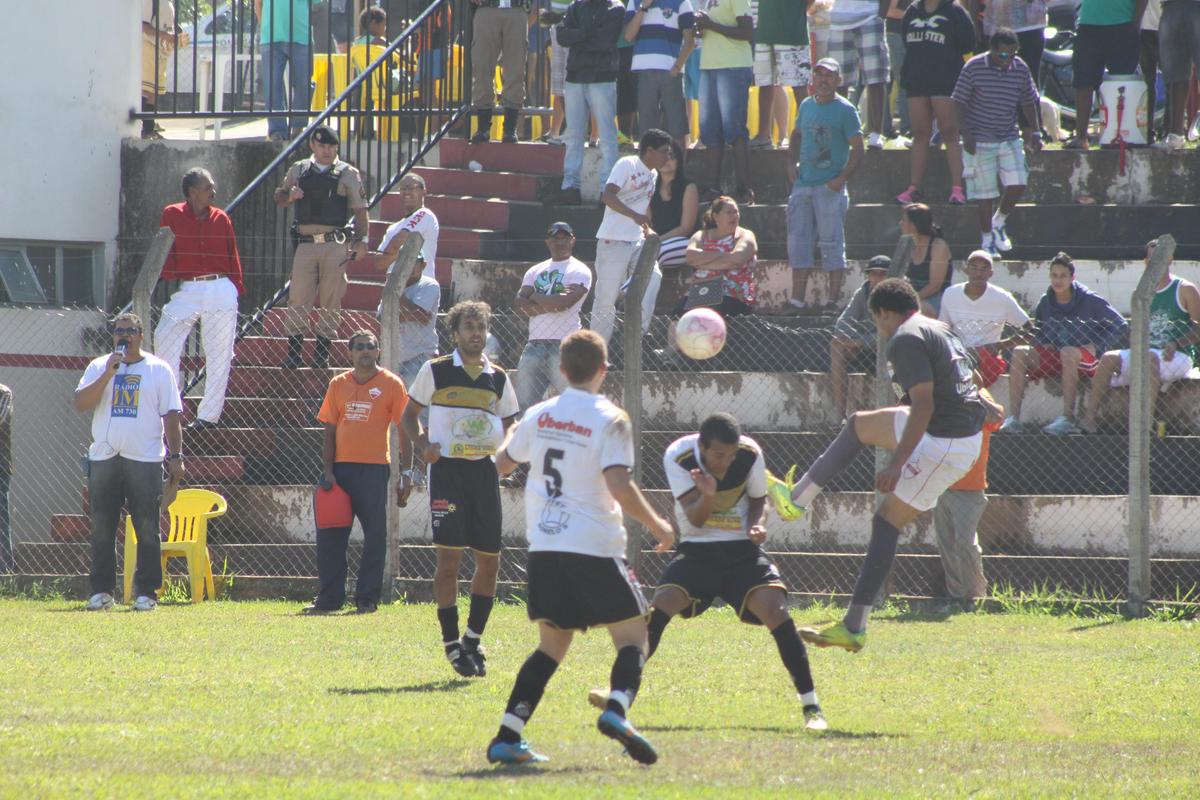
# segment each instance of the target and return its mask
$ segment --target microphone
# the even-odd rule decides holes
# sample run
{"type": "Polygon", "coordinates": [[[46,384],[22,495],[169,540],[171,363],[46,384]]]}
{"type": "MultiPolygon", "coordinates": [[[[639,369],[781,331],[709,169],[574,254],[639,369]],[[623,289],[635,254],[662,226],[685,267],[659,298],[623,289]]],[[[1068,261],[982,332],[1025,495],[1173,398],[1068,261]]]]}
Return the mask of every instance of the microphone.
{"type": "Polygon", "coordinates": [[[125,343],[121,343],[116,346],[115,351],[117,353],[123,357],[125,356],[127,351],[127,347],[125,343]]]}

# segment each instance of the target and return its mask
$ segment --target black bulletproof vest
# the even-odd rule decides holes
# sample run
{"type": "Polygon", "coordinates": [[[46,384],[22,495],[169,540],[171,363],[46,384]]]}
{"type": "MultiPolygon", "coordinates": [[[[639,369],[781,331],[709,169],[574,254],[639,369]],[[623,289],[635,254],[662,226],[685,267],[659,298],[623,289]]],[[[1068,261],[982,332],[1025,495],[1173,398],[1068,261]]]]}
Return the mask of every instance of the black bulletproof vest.
{"type": "Polygon", "coordinates": [[[311,161],[301,167],[297,183],[304,193],[304,197],[295,202],[296,212],[296,222],[300,224],[314,224],[341,227],[346,224],[348,217],[348,197],[340,195],[336,192],[340,176],[348,166],[345,162],[337,162],[331,169],[323,171],[316,169],[311,161]]]}

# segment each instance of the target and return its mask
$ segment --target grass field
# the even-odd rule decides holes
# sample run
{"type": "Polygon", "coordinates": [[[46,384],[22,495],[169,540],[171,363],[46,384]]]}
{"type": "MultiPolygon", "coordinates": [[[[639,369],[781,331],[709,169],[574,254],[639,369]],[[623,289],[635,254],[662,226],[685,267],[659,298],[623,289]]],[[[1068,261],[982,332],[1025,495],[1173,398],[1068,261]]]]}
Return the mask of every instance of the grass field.
{"type": "MultiPolygon", "coordinates": [[[[823,735],[803,732],[801,710],[767,632],[738,624],[727,609],[672,624],[650,665],[632,716],[661,751],[658,765],[640,768],[596,732],[586,690],[606,683],[613,652],[603,631],[580,636],[525,733],[553,761],[536,768],[492,768],[482,756],[504,706],[516,670],[536,641],[521,606],[499,606],[487,631],[490,675],[477,681],[456,679],[441,653],[432,606],[396,604],[372,616],[298,618],[296,604],[227,602],[163,607],[151,614],[81,612],[77,601],[0,600],[0,796],[9,797],[603,797],[927,797],[1122,796],[1186,798],[1200,796],[1200,646],[1197,624],[1023,614],[970,614],[941,619],[895,611],[878,614],[864,652],[812,651],[816,680],[831,730],[823,735]]],[[[832,618],[831,609],[815,608],[795,614],[805,624],[832,618]]]]}

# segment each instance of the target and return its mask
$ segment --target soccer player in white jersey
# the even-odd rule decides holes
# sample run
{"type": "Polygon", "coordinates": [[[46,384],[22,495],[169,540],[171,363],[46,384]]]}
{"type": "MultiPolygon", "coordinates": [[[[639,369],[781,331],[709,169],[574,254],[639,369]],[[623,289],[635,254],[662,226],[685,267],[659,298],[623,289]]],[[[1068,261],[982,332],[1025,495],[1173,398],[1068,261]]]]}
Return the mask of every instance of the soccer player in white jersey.
{"type": "MultiPolygon", "coordinates": [[[[765,626],[771,633],[801,702],[807,730],[828,729],[819,705],[804,644],[787,609],[786,587],[777,567],[760,547],[766,536],[767,473],[761,448],[752,438],[743,435],[736,419],[726,412],[707,416],[696,433],[686,435],[673,442],[664,453],[664,469],[674,500],[681,539],[675,556],[663,572],[655,595],[648,629],[649,655],[653,655],[668,623],[677,613],[688,619],[702,614],[718,596],[735,609],[743,623],[765,626]]],[[[594,705],[598,700],[595,691],[588,698],[594,705]]]]}
{"type": "Polygon", "coordinates": [[[638,691],[647,648],[647,604],[638,581],[624,558],[627,535],[622,522],[622,510],[649,529],[663,552],[670,548],[675,537],[670,522],[655,513],[629,475],[635,457],[630,420],[625,412],[598,393],[606,373],[607,347],[600,334],[582,329],[562,339],[560,367],[570,386],[562,395],[532,406],[512,429],[496,457],[497,470],[506,475],[523,462],[532,465],[524,493],[529,553],[527,569],[529,618],[539,624],[540,644],[520,668],[497,734],[486,749],[488,762],[516,764],[548,760],[523,740],[523,730],[542,697],[545,687],[565,656],[576,631],[606,626],[617,649],[606,706],[596,725],[603,734],[618,741],[639,763],[652,764],[658,759],[655,749],[625,717],[638,691]]]}

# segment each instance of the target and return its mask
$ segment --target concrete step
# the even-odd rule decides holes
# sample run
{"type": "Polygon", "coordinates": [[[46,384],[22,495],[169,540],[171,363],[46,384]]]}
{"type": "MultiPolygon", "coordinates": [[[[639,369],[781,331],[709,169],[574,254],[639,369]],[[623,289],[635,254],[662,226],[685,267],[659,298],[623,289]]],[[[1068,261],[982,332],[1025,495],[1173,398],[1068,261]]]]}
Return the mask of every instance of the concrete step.
{"type": "MultiPolygon", "coordinates": [[[[439,234],[439,262],[442,256],[451,259],[477,259],[481,258],[498,260],[508,258],[507,236],[506,232],[490,229],[458,228],[442,225],[439,234]]],[[[370,223],[370,246],[377,248],[390,223],[373,219],[370,223]]],[[[541,232],[544,250],[544,236],[545,226],[541,232]]]]}
{"type": "MultiPolygon", "coordinates": [[[[337,330],[337,338],[346,339],[356,331],[364,329],[379,334],[379,322],[375,316],[375,307],[368,310],[343,308],[337,330]]],[[[263,315],[261,335],[271,337],[287,337],[286,328],[287,308],[272,308],[263,315]]],[[[315,310],[308,313],[309,330],[313,329],[321,313],[315,310]]],[[[356,284],[362,283],[356,280],[356,284]]]]}
{"type": "Polygon", "coordinates": [[[53,514],[50,520],[50,541],[55,543],[90,542],[91,536],[91,526],[90,517],[83,514],[53,514]]]}
{"type": "MultiPolygon", "coordinates": [[[[249,336],[236,343],[234,362],[240,366],[280,366],[287,356],[287,339],[283,337],[257,336],[249,336]]],[[[330,350],[330,362],[333,367],[350,368],[350,360],[345,340],[336,340],[330,350]]],[[[306,335],[302,351],[303,363],[310,364],[314,356],[315,341],[310,333],[306,335]]]]}
{"type": "Polygon", "coordinates": [[[483,171],[473,172],[468,169],[419,167],[412,171],[425,179],[427,192],[442,195],[451,195],[531,201],[540,199],[539,187],[543,176],[520,172],[483,171]]]}
{"type": "Polygon", "coordinates": [[[256,397],[300,398],[323,397],[329,382],[335,376],[345,370],[339,369],[307,369],[287,370],[277,366],[239,366],[233,367],[227,389],[227,398],[256,397]]]}
{"type": "MultiPolygon", "coordinates": [[[[382,283],[385,279],[392,261],[379,253],[372,253],[364,257],[356,259],[348,263],[346,272],[349,279],[367,282],[377,282],[382,283]]],[[[436,260],[436,277],[443,286],[450,285],[453,259],[439,256],[436,260]]],[[[371,246],[378,246],[379,241],[372,241],[371,246]]]]}
{"type": "MultiPolygon", "coordinates": [[[[319,424],[316,419],[324,395],[324,391],[305,398],[255,397],[231,397],[227,399],[223,410],[221,423],[229,427],[284,429],[309,427],[319,424]]],[[[195,398],[184,398],[185,413],[193,418],[199,401],[195,398]]]]}
{"type": "Polygon", "coordinates": [[[444,138],[439,143],[439,165],[444,168],[457,168],[466,169],[471,161],[477,161],[485,171],[514,172],[561,175],[565,147],[539,143],[523,142],[515,144],[489,143],[471,145],[466,139],[444,138]]]}
{"type": "MultiPolygon", "coordinates": [[[[508,226],[508,201],[472,195],[440,195],[428,194],[424,202],[437,216],[440,225],[446,227],[465,227],[498,230],[506,230],[508,226]]],[[[390,193],[381,200],[377,215],[381,219],[392,221],[403,219],[405,215],[403,201],[398,193],[390,193]]]]}

